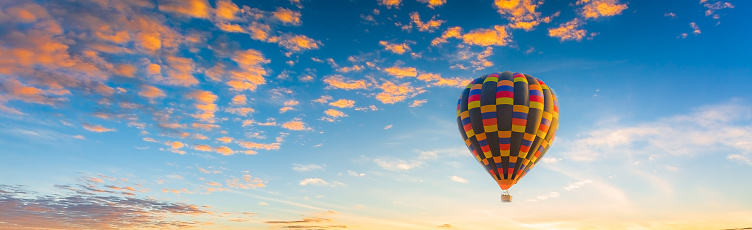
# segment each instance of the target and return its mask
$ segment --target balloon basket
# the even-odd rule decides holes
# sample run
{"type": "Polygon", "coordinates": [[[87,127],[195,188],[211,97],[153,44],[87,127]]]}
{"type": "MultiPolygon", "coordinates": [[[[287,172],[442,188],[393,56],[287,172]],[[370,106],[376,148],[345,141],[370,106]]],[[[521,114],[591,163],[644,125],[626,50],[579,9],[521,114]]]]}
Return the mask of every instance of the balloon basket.
{"type": "Polygon", "coordinates": [[[501,201],[506,203],[511,202],[512,202],[512,197],[508,192],[507,190],[503,190],[501,197],[501,201]]]}

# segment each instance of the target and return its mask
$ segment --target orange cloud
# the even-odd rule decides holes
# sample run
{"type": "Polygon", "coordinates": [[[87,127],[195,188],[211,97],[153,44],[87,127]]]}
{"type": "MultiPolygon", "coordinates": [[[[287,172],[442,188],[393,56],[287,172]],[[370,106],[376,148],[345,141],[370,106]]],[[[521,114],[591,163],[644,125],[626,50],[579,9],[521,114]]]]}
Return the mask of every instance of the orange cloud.
{"type": "Polygon", "coordinates": [[[172,142],[166,142],[165,144],[169,146],[173,149],[178,149],[184,147],[184,144],[180,142],[176,141],[172,142]]]}
{"type": "Polygon", "coordinates": [[[429,7],[433,9],[438,6],[440,6],[446,3],[446,0],[417,0],[422,3],[428,4],[429,7]]]}
{"type": "Polygon", "coordinates": [[[411,22],[417,26],[418,30],[422,32],[425,31],[433,32],[441,26],[445,21],[443,20],[435,20],[434,17],[433,17],[425,23],[420,20],[420,16],[417,12],[413,12],[410,14],[411,22]]]}
{"type": "Polygon", "coordinates": [[[321,120],[332,122],[336,121],[337,118],[342,117],[348,117],[346,116],[348,115],[341,111],[333,109],[329,109],[324,112],[326,116],[322,117],[321,120]]]}
{"type": "MultiPolygon", "coordinates": [[[[196,150],[202,151],[206,151],[207,152],[212,150],[212,148],[210,146],[206,145],[195,145],[194,148],[196,150]]],[[[208,171],[207,172],[208,174],[208,171]]]]}
{"type": "Polygon", "coordinates": [[[400,3],[401,5],[401,0],[379,0],[379,4],[382,5],[383,5],[390,9],[393,7],[399,7],[400,3]]]}
{"type": "Polygon", "coordinates": [[[222,138],[217,138],[217,140],[225,143],[229,143],[232,142],[233,139],[230,137],[220,137],[222,138]]]}
{"type": "Polygon", "coordinates": [[[535,2],[532,0],[495,0],[494,5],[498,10],[499,13],[510,22],[508,27],[515,29],[522,29],[529,31],[542,22],[547,23],[551,21],[552,17],[558,16],[558,12],[551,16],[541,18],[541,13],[536,11],[536,8],[542,5],[543,1],[535,2]]]}
{"type": "Polygon", "coordinates": [[[493,48],[489,46],[481,53],[476,56],[476,60],[472,60],[471,63],[475,69],[476,70],[481,70],[494,65],[493,64],[493,63],[487,60],[486,58],[493,54],[493,48]]]}
{"type": "Polygon", "coordinates": [[[117,131],[113,128],[106,128],[100,125],[95,125],[84,123],[82,125],[84,129],[94,132],[106,132],[117,131]]]}
{"type": "Polygon", "coordinates": [[[492,45],[503,46],[507,45],[510,39],[510,35],[507,34],[505,27],[501,26],[494,26],[494,29],[479,29],[473,30],[463,35],[462,38],[464,43],[472,45],[488,46],[492,45]]]}
{"type": "Polygon", "coordinates": [[[314,102],[323,103],[327,103],[328,101],[334,99],[330,96],[326,95],[322,95],[321,97],[315,100],[313,100],[314,102]]]}
{"type": "Polygon", "coordinates": [[[423,100],[415,100],[408,106],[411,107],[418,107],[426,103],[428,101],[425,99],[423,100]]]}
{"type": "Polygon", "coordinates": [[[420,88],[415,88],[411,86],[409,82],[398,85],[395,84],[390,81],[385,81],[379,88],[383,90],[383,92],[378,94],[375,98],[385,104],[393,104],[404,100],[409,97],[412,97],[426,91],[420,88]]]}
{"type": "Polygon", "coordinates": [[[181,14],[192,17],[203,18],[208,18],[211,7],[207,0],[165,0],[159,2],[159,10],[169,12],[181,14]]]}
{"type": "Polygon", "coordinates": [[[282,47],[292,52],[300,52],[306,50],[318,49],[321,44],[321,42],[310,38],[304,35],[284,34],[280,36],[275,36],[268,39],[268,41],[274,43],[278,43],[282,47]]]}
{"type": "Polygon", "coordinates": [[[196,90],[187,95],[189,97],[199,102],[194,106],[202,112],[197,114],[191,115],[194,117],[206,122],[213,123],[214,121],[214,114],[217,109],[216,103],[215,105],[214,102],[218,97],[210,91],[196,90]]]}
{"type": "Polygon", "coordinates": [[[380,41],[379,44],[385,47],[385,49],[394,53],[398,54],[402,54],[410,50],[409,46],[406,44],[405,43],[401,44],[395,44],[384,41],[380,41]]]}
{"type": "Polygon", "coordinates": [[[448,38],[461,38],[461,32],[462,28],[460,27],[451,27],[446,30],[441,36],[436,38],[432,40],[431,44],[432,46],[436,46],[443,43],[446,43],[448,38]]]}
{"type": "Polygon", "coordinates": [[[269,62],[269,60],[265,59],[259,51],[251,49],[243,51],[237,51],[231,59],[238,64],[239,70],[230,72],[230,76],[231,80],[226,83],[236,90],[246,90],[255,91],[258,85],[265,84],[265,80],[263,76],[267,74],[267,72],[261,65],[269,62]]]}
{"type": "Polygon", "coordinates": [[[412,67],[402,68],[403,67],[398,67],[394,66],[396,67],[391,67],[384,70],[387,74],[398,77],[398,78],[409,77],[413,77],[417,76],[417,72],[416,68],[412,67]]]}
{"type": "Polygon", "coordinates": [[[259,143],[249,142],[239,141],[238,144],[243,147],[249,149],[257,149],[274,150],[278,150],[280,147],[280,143],[263,144],[259,143]]]}
{"type": "Polygon", "coordinates": [[[554,37],[560,38],[561,41],[574,40],[580,41],[587,35],[587,31],[583,29],[579,29],[582,25],[577,18],[576,18],[571,21],[565,23],[556,28],[552,28],[548,30],[549,36],[554,37]]]}
{"type": "Polygon", "coordinates": [[[341,99],[330,103],[328,104],[335,107],[344,108],[350,108],[354,106],[355,101],[346,99],[341,99]]]}
{"type": "Polygon", "coordinates": [[[166,82],[173,85],[190,86],[198,84],[198,80],[193,76],[194,68],[193,60],[186,58],[179,57],[173,56],[167,56],[166,60],[169,66],[167,72],[167,76],[171,77],[166,82]]]}
{"type": "Polygon", "coordinates": [[[323,80],[325,83],[329,84],[330,87],[349,90],[356,89],[366,89],[366,82],[363,80],[345,80],[342,76],[338,75],[333,75],[323,80]]]}
{"type": "Polygon", "coordinates": [[[311,128],[306,127],[304,122],[303,122],[299,120],[292,120],[294,121],[289,121],[282,124],[282,127],[289,130],[299,131],[302,130],[307,130],[311,128]]]}
{"type": "Polygon", "coordinates": [[[236,105],[242,105],[246,104],[247,100],[246,96],[244,95],[237,95],[233,97],[231,101],[231,104],[236,105]]]}
{"type": "Polygon", "coordinates": [[[300,18],[301,14],[298,12],[287,9],[281,8],[277,8],[277,9],[273,14],[275,18],[286,24],[299,25],[301,24],[300,18]]]}
{"type": "Polygon", "coordinates": [[[220,18],[222,19],[229,20],[233,20],[237,17],[235,15],[240,11],[239,7],[231,1],[227,1],[221,0],[216,2],[216,6],[215,15],[220,18]]]}
{"type": "Polygon", "coordinates": [[[578,0],[576,4],[579,5],[583,5],[582,9],[580,13],[583,16],[587,19],[590,18],[606,17],[621,14],[622,11],[628,8],[626,4],[619,4],[619,0],[578,0]]]}
{"type": "Polygon", "coordinates": [[[355,65],[351,67],[346,67],[338,68],[336,71],[345,73],[353,71],[359,71],[363,69],[363,66],[361,65],[355,65]]]}
{"type": "Polygon", "coordinates": [[[223,146],[219,146],[214,149],[217,153],[219,153],[223,155],[230,155],[234,154],[234,151],[227,147],[223,146]]]}
{"type": "Polygon", "coordinates": [[[152,99],[159,97],[165,97],[166,95],[163,91],[156,87],[147,85],[145,85],[141,87],[141,91],[137,94],[139,95],[147,98],[152,99]]]}
{"type": "Polygon", "coordinates": [[[51,105],[55,105],[68,99],[58,96],[70,94],[70,91],[63,89],[51,89],[45,90],[31,86],[26,86],[19,81],[14,79],[11,79],[5,82],[0,82],[0,93],[4,93],[5,95],[0,94],[0,102],[4,101],[3,97],[8,97],[8,99],[13,99],[33,103],[51,105]]]}
{"type": "Polygon", "coordinates": [[[252,108],[245,107],[241,107],[239,108],[227,108],[225,111],[230,113],[242,116],[246,116],[251,113],[255,112],[256,111],[252,108]]]}

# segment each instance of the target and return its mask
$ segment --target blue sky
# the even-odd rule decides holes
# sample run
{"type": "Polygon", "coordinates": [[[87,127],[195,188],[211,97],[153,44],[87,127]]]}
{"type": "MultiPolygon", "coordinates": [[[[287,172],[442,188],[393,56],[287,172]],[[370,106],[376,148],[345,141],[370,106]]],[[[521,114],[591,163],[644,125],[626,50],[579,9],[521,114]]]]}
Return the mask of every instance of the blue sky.
{"type": "Polygon", "coordinates": [[[189,227],[193,229],[338,228],[359,229],[487,229],[502,226],[515,229],[730,229],[750,227],[752,202],[743,175],[752,175],[752,94],[747,90],[752,81],[748,2],[711,0],[670,2],[608,0],[538,1],[371,0],[367,1],[150,1],[26,1],[0,2],[0,165],[0,229],[159,229],[189,227]],[[554,90],[560,103],[560,124],[555,141],[542,162],[510,190],[516,201],[501,204],[498,187],[467,150],[457,130],[455,112],[457,99],[468,81],[485,74],[503,71],[523,72],[541,79],[554,90]]]}

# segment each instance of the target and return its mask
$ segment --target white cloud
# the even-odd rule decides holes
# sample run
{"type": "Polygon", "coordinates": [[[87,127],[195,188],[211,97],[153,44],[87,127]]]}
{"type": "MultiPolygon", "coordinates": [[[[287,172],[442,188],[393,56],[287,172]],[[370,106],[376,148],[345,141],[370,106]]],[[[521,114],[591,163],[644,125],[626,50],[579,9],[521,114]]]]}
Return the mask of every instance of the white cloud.
{"type": "Polygon", "coordinates": [[[540,201],[541,201],[557,197],[561,196],[560,195],[560,193],[556,192],[550,192],[549,194],[536,196],[536,199],[540,201]]]}
{"type": "Polygon", "coordinates": [[[752,150],[752,121],[752,110],[750,106],[740,105],[737,101],[726,104],[700,107],[690,114],[674,116],[640,124],[609,127],[596,129],[579,135],[575,141],[558,141],[564,148],[563,156],[576,161],[591,161],[604,157],[626,155],[651,155],[658,152],[675,156],[697,155],[724,152],[740,152],[746,157],[752,150]]]}
{"type": "Polygon", "coordinates": [[[301,186],[305,186],[311,184],[311,185],[328,186],[329,184],[329,183],[322,179],[318,178],[308,178],[301,181],[300,181],[299,185],[301,186]]]}
{"type": "Polygon", "coordinates": [[[302,186],[312,185],[321,186],[329,186],[334,187],[341,186],[345,186],[345,184],[341,182],[337,181],[335,181],[331,182],[331,183],[319,178],[308,178],[299,182],[299,185],[302,186]]]}
{"type": "Polygon", "coordinates": [[[451,178],[450,179],[455,182],[462,183],[467,183],[469,182],[465,179],[461,177],[457,176],[451,176],[451,178]]]}
{"type": "Polygon", "coordinates": [[[261,206],[266,206],[270,205],[266,202],[260,201],[262,202],[257,203],[261,206]]]}
{"type": "Polygon", "coordinates": [[[325,166],[326,165],[309,164],[305,165],[301,164],[293,164],[293,168],[292,168],[294,171],[303,172],[315,170],[323,170],[325,166]]]}
{"type": "Polygon", "coordinates": [[[586,184],[594,182],[591,180],[582,180],[574,183],[570,183],[566,186],[562,188],[566,190],[569,191],[576,189],[578,189],[580,188],[586,184]]]}
{"type": "Polygon", "coordinates": [[[744,155],[738,154],[731,154],[726,157],[729,160],[738,162],[752,166],[752,159],[744,155]]]}
{"type": "Polygon", "coordinates": [[[416,161],[408,162],[404,160],[394,160],[388,161],[386,160],[376,159],[374,160],[377,164],[377,165],[384,169],[392,171],[406,171],[420,166],[424,163],[420,161],[416,161]]]}
{"type": "Polygon", "coordinates": [[[365,173],[358,173],[354,171],[348,170],[347,169],[348,175],[352,176],[361,177],[362,177],[366,175],[365,173]]]}

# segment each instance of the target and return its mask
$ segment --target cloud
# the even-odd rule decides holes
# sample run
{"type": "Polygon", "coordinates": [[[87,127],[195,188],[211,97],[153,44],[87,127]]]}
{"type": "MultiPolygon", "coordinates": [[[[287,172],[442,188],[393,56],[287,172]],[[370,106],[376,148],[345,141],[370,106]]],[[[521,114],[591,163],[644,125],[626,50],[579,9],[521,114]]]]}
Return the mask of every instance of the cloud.
{"type": "Polygon", "coordinates": [[[283,34],[280,36],[274,36],[268,39],[269,42],[278,43],[282,47],[286,49],[291,52],[300,52],[308,50],[318,49],[322,45],[321,42],[310,38],[304,35],[283,34]]]}
{"type": "MultiPolygon", "coordinates": [[[[717,2],[710,4],[712,3],[705,3],[704,5],[707,9],[705,12],[705,16],[711,16],[716,20],[720,18],[720,14],[715,14],[715,11],[727,8],[732,9],[736,6],[728,2],[718,1],[717,2]]],[[[700,3],[704,3],[702,0],[700,3]]]]}
{"type": "Polygon", "coordinates": [[[606,124],[592,130],[579,134],[574,141],[560,143],[564,148],[563,157],[577,161],[591,161],[601,158],[628,155],[650,155],[658,151],[668,156],[689,156],[722,152],[730,152],[747,156],[752,152],[752,141],[747,137],[752,136],[752,109],[735,100],[731,102],[723,104],[704,106],[694,109],[693,113],[657,119],[653,121],[628,125],[606,124]]]}
{"type": "Polygon", "coordinates": [[[549,194],[536,196],[536,199],[539,201],[541,201],[557,197],[561,196],[560,195],[560,193],[556,192],[550,192],[549,194]]]}
{"type": "Polygon", "coordinates": [[[398,78],[409,77],[413,77],[417,76],[417,72],[416,68],[412,67],[399,67],[395,66],[388,68],[384,69],[385,72],[390,75],[394,76],[398,78]]]}
{"type": "Polygon", "coordinates": [[[410,51],[410,47],[406,43],[398,44],[390,43],[386,41],[380,41],[379,43],[380,45],[385,47],[385,50],[387,50],[397,54],[402,54],[406,52],[406,51],[410,51]]]}
{"type": "Polygon", "coordinates": [[[217,109],[217,105],[213,103],[218,99],[217,95],[216,95],[209,91],[198,90],[194,90],[194,91],[188,94],[187,96],[197,101],[195,108],[202,112],[192,115],[192,116],[202,121],[212,123],[214,122],[214,114],[217,109]]]}
{"type": "Polygon", "coordinates": [[[354,106],[355,101],[346,99],[339,99],[339,100],[330,103],[328,104],[335,107],[344,108],[350,108],[354,106]]]}
{"type": "Polygon", "coordinates": [[[339,75],[333,75],[323,80],[326,83],[331,87],[336,88],[348,90],[357,89],[366,89],[367,83],[363,80],[348,80],[343,77],[339,75]]]}
{"type": "Polygon", "coordinates": [[[473,30],[461,36],[464,43],[471,45],[489,46],[493,45],[500,46],[506,46],[511,39],[504,26],[494,26],[494,29],[477,29],[473,30]]]}
{"type": "Polygon", "coordinates": [[[752,160],[751,158],[745,155],[737,154],[729,154],[726,158],[731,161],[737,162],[748,165],[752,166],[752,160]]]}
{"type": "Polygon", "coordinates": [[[444,32],[441,36],[436,38],[432,40],[431,45],[434,46],[438,46],[439,44],[446,43],[448,38],[461,38],[461,32],[462,28],[457,26],[458,27],[451,27],[444,31],[444,32]]]}
{"type": "Polygon", "coordinates": [[[509,21],[509,27],[515,29],[523,29],[526,31],[530,31],[540,24],[541,22],[546,23],[550,22],[552,18],[558,16],[558,12],[552,16],[546,17],[541,17],[541,13],[535,10],[542,5],[543,1],[535,2],[532,0],[495,0],[494,5],[500,14],[509,21]]]}
{"type": "MultiPolygon", "coordinates": [[[[429,21],[423,22],[420,19],[420,15],[416,12],[412,12],[410,15],[411,21],[411,25],[415,25],[418,29],[419,31],[424,32],[424,31],[433,32],[441,26],[445,21],[443,20],[436,20],[434,15],[429,21]]],[[[407,27],[408,29],[411,27],[407,27]]],[[[435,1],[437,0],[432,0],[435,1]]]]}
{"type": "Polygon", "coordinates": [[[331,122],[337,121],[335,120],[340,117],[345,117],[348,115],[343,112],[338,110],[333,109],[329,109],[324,112],[327,117],[322,117],[322,120],[325,120],[331,122]]]}
{"type": "Polygon", "coordinates": [[[245,95],[237,95],[233,97],[231,101],[231,104],[236,105],[245,105],[247,103],[247,99],[245,95]]]}
{"type": "Polygon", "coordinates": [[[199,18],[209,18],[210,14],[211,7],[207,0],[188,0],[184,1],[176,0],[164,0],[159,2],[159,10],[169,12],[180,14],[187,16],[199,18]]]}
{"type": "Polygon", "coordinates": [[[387,130],[392,128],[394,126],[391,124],[388,125],[383,128],[386,130],[387,130]]]}
{"type": "Polygon", "coordinates": [[[217,140],[225,143],[229,143],[232,142],[233,138],[229,137],[222,137],[220,138],[215,139],[217,140]]]}
{"type": "Polygon", "coordinates": [[[166,142],[165,144],[169,146],[173,149],[178,149],[183,147],[184,145],[184,144],[178,141],[173,141],[175,142],[166,142]]]}
{"type": "Polygon", "coordinates": [[[50,88],[46,90],[31,86],[24,85],[19,80],[11,79],[4,82],[0,82],[0,103],[9,99],[20,100],[26,102],[49,105],[56,105],[64,101],[68,99],[60,96],[70,94],[70,90],[50,88]]]}
{"type": "Polygon", "coordinates": [[[580,29],[583,24],[577,18],[573,19],[573,20],[560,25],[556,28],[552,28],[548,30],[550,37],[560,38],[561,41],[573,40],[580,41],[587,35],[587,31],[583,29],[580,29]]]}
{"type": "Polygon", "coordinates": [[[690,22],[690,24],[689,24],[693,31],[692,33],[695,35],[701,34],[701,30],[700,29],[695,22],[690,22]]]}
{"type": "Polygon", "coordinates": [[[261,201],[257,204],[259,205],[262,206],[266,206],[270,205],[266,202],[261,201]]]}
{"type": "Polygon", "coordinates": [[[156,87],[147,85],[145,85],[141,87],[141,91],[137,94],[139,95],[147,98],[152,99],[160,97],[165,97],[166,95],[162,90],[156,87]]]}
{"type": "Polygon", "coordinates": [[[382,5],[386,6],[389,10],[390,9],[393,7],[398,8],[401,3],[401,0],[378,0],[379,4],[382,5]]]}
{"type": "Polygon", "coordinates": [[[309,164],[305,165],[301,164],[293,164],[293,168],[292,168],[294,171],[303,172],[318,170],[323,170],[324,168],[324,166],[315,164],[309,164]]]}
{"type": "Polygon", "coordinates": [[[242,141],[238,141],[238,144],[243,147],[249,149],[259,149],[272,150],[276,150],[280,149],[280,143],[275,143],[265,144],[252,142],[242,141]]]}
{"type": "Polygon", "coordinates": [[[471,79],[455,78],[450,79],[441,77],[439,74],[428,73],[424,73],[417,76],[417,79],[430,83],[434,86],[451,86],[459,88],[464,88],[470,83],[471,79]]]}
{"type": "Polygon", "coordinates": [[[205,151],[207,152],[212,151],[212,148],[208,145],[195,145],[193,146],[194,150],[205,151]]]}
{"type": "Polygon", "coordinates": [[[340,182],[336,182],[330,183],[322,179],[318,178],[306,178],[308,179],[301,180],[299,183],[300,186],[314,185],[319,186],[333,186],[331,187],[342,185],[344,185],[340,182]]]}
{"type": "MultiPolygon", "coordinates": [[[[56,185],[57,192],[41,195],[35,192],[26,190],[24,186],[0,185],[0,217],[6,226],[22,226],[32,229],[111,229],[113,225],[119,228],[140,229],[175,227],[190,227],[202,225],[201,216],[207,216],[211,214],[203,207],[195,205],[162,201],[151,198],[141,198],[130,192],[117,193],[107,190],[96,188],[92,188],[87,185],[56,185]],[[182,218],[189,218],[193,220],[188,222],[182,218]]],[[[129,187],[121,188],[112,186],[116,188],[131,191],[136,189],[129,187]]]]}
{"type": "Polygon", "coordinates": [[[408,162],[404,160],[389,160],[375,159],[374,162],[380,167],[387,170],[394,171],[406,171],[420,166],[424,163],[421,161],[416,161],[408,162]]]}
{"type": "Polygon", "coordinates": [[[573,183],[569,183],[567,186],[563,187],[563,189],[569,191],[581,188],[583,186],[589,183],[590,183],[594,182],[591,180],[583,180],[573,183]]]}
{"type": "Polygon", "coordinates": [[[301,20],[300,19],[301,15],[300,12],[293,11],[288,9],[281,8],[277,8],[277,9],[273,14],[275,18],[286,24],[296,25],[300,25],[301,24],[301,20]]]}
{"type": "Polygon", "coordinates": [[[264,76],[268,74],[262,65],[271,62],[265,58],[261,52],[253,49],[249,49],[242,51],[236,51],[231,59],[238,65],[238,69],[229,71],[226,75],[230,77],[226,83],[235,90],[239,91],[246,90],[255,91],[258,86],[266,83],[264,76]]]}
{"type": "Polygon", "coordinates": [[[626,4],[619,4],[619,0],[579,0],[575,3],[578,5],[583,5],[583,6],[579,14],[587,19],[592,18],[605,17],[617,15],[621,14],[622,11],[628,8],[626,4]]]}
{"type": "Polygon", "coordinates": [[[450,179],[455,182],[462,183],[467,183],[469,182],[465,179],[461,177],[457,176],[451,176],[450,179]]]}
{"type": "Polygon", "coordinates": [[[231,188],[250,189],[254,189],[264,187],[266,187],[265,183],[262,179],[253,177],[250,175],[243,175],[242,179],[237,178],[233,178],[226,181],[227,187],[231,188]]]}
{"type": "Polygon", "coordinates": [[[300,120],[291,120],[293,121],[289,121],[282,124],[282,127],[286,129],[296,131],[307,130],[311,130],[311,128],[306,126],[304,122],[300,120]]]}
{"type": "Polygon", "coordinates": [[[438,6],[440,6],[446,3],[446,0],[417,0],[420,2],[426,4],[428,4],[428,8],[429,6],[432,10],[433,9],[438,6]]]}
{"type": "Polygon", "coordinates": [[[106,128],[100,125],[96,125],[85,123],[82,124],[82,125],[84,129],[85,129],[92,132],[109,132],[116,131],[116,129],[112,128],[106,128]]]}
{"type": "Polygon", "coordinates": [[[419,107],[427,102],[427,100],[425,99],[421,100],[415,100],[408,106],[411,107],[419,107]]]}
{"type": "Polygon", "coordinates": [[[392,104],[403,101],[408,98],[415,96],[421,93],[425,92],[425,90],[421,88],[416,88],[411,86],[409,82],[398,85],[395,84],[390,81],[385,81],[379,88],[384,91],[380,93],[375,98],[385,104],[392,104]]]}
{"type": "Polygon", "coordinates": [[[235,153],[233,150],[228,147],[224,146],[218,146],[220,147],[215,147],[214,150],[216,152],[223,155],[231,155],[235,153]]]}
{"type": "Polygon", "coordinates": [[[355,71],[357,72],[358,71],[362,70],[364,67],[361,65],[355,65],[351,67],[343,67],[336,69],[336,71],[344,73],[355,71]]]}

